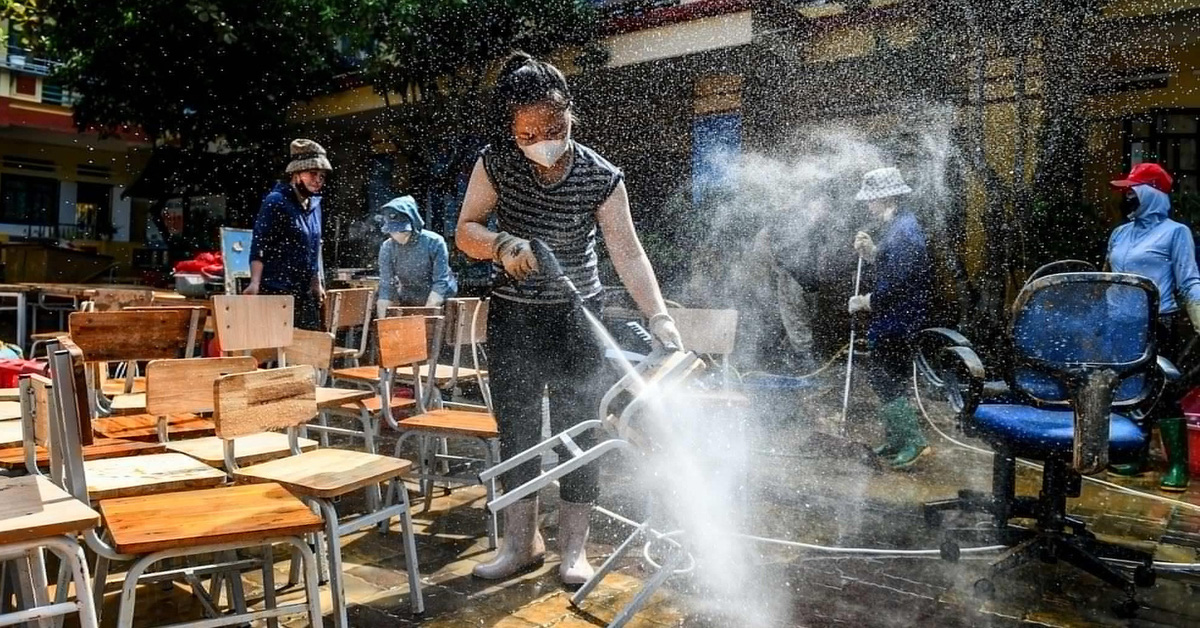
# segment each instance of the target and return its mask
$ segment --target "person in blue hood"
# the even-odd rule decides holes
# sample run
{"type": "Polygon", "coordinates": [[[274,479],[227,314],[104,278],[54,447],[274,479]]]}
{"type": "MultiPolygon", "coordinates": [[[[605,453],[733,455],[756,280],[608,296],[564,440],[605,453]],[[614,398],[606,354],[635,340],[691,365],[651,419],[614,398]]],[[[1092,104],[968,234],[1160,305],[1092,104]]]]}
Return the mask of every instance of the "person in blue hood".
{"type": "Polygon", "coordinates": [[[307,139],[295,139],[290,146],[291,160],[285,170],[289,181],[278,183],[264,198],[254,224],[250,256],[251,281],[243,293],[249,295],[290,295],[294,297],[294,326],[299,329],[322,330],[320,308],[325,297],[322,263],[322,223],[321,194],[326,178],[332,167],[323,148],[315,142],[307,139]]]}
{"type": "MultiPolygon", "coordinates": [[[[1156,339],[1159,353],[1179,365],[1187,345],[1200,327],[1200,271],[1197,267],[1194,239],[1189,228],[1169,218],[1172,178],[1159,164],[1143,163],[1134,167],[1127,177],[1110,183],[1125,195],[1122,203],[1130,221],[1114,229],[1108,244],[1108,266],[1115,272],[1140,275],[1152,280],[1159,292],[1159,314],[1157,322],[1156,339]]],[[[1160,490],[1176,492],[1185,490],[1188,484],[1186,423],[1178,404],[1187,386],[1180,381],[1163,394],[1162,400],[1168,416],[1157,421],[1168,456],[1168,468],[1160,482],[1160,490]]],[[[1116,465],[1110,470],[1119,475],[1139,474],[1145,461],[1126,465],[1116,465]]]]}
{"type": "Polygon", "coordinates": [[[890,458],[889,465],[896,470],[909,468],[930,450],[922,432],[916,411],[906,395],[911,374],[914,336],[925,327],[932,286],[930,276],[932,263],[925,234],[914,214],[900,206],[899,199],[912,192],[897,168],[881,168],[866,173],[857,200],[867,202],[870,213],[883,223],[883,233],[877,246],[868,233],[860,230],[855,236],[854,247],[860,259],[875,266],[875,282],[869,294],[851,296],[849,303],[849,313],[869,312],[871,317],[867,336],[871,351],[869,381],[882,403],[879,413],[885,432],[885,442],[873,450],[876,455],[890,458]]]}
{"type": "Polygon", "coordinates": [[[389,236],[381,245],[378,256],[380,282],[377,309],[379,317],[385,316],[387,308],[393,306],[438,306],[457,293],[457,283],[449,265],[447,244],[439,234],[423,229],[424,223],[413,196],[403,196],[390,201],[382,207],[377,217],[381,224],[381,231],[389,236]]]}

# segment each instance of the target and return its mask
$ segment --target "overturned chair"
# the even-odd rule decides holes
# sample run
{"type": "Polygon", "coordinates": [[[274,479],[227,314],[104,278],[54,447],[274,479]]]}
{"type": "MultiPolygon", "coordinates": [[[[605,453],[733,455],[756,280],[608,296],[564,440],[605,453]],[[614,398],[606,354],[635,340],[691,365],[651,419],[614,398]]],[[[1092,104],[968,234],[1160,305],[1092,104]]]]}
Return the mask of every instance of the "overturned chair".
{"type": "Polygon", "coordinates": [[[948,531],[942,546],[942,558],[957,560],[960,541],[982,535],[996,538],[1010,548],[991,564],[987,575],[975,583],[975,593],[986,598],[994,594],[993,577],[1037,559],[1050,564],[1062,560],[1121,590],[1125,595],[1113,605],[1120,616],[1131,616],[1137,611],[1136,586],[1151,586],[1155,580],[1151,554],[1100,541],[1081,520],[1067,514],[1067,498],[1080,497],[1082,476],[1103,471],[1109,463],[1127,461],[1138,455],[1150,435],[1134,419],[1145,415],[1167,379],[1179,377],[1175,367],[1156,354],[1155,331],[1159,295],[1151,281],[1135,275],[1089,272],[1070,272],[1036,277],[1026,284],[1013,304],[1010,327],[1011,368],[987,370],[967,339],[950,330],[934,329],[923,331],[915,366],[929,384],[943,389],[964,433],[985,440],[995,451],[991,494],[962,490],[957,498],[924,504],[925,519],[932,525],[939,525],[945,512],[958,511],[991,514],[993,527],[948,531]],[[1043,462],[1041,491],[1037,497],[1016,495],[1017,458],[1043,462]],[[1033,520],[1031,527],[1015,526],[1013,519],[1033,520]],[[1132,578],[1117,566],[1134,567],[1132,578]]]}

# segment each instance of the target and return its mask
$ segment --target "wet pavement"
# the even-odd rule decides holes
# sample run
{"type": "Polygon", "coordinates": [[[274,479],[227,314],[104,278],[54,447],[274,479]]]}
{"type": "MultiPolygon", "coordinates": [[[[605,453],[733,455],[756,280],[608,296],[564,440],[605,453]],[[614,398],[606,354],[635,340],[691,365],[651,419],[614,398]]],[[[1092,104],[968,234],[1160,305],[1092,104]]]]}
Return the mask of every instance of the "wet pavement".
{"type": "MultiPolygon", "coordinates": [[[[953,564],[928,556],[889,557],[851,556],[757,543],[750,553],[749,574],[741,606],[732,608],[691,576],[674,577],[630,623],[629,627],[836,626],[1200,626],[1200,574],[1161,574],[1155,586],[1140,591],[1142,609],[1135,620],[1119,620],[1109,606],[1120,597],[1099,582],[1066,566],[1035,564],[997,577],[995,598],[983,601],[972,594],[972,584],[983,574],[988,556],[967,556],[953,564]]],[[[358,627],[430,626],[440,628],[478,626],[521,628],[605,626],[636,592],[650,573],[637,550],[590,595],[583,609],[575,609],[557,579],[556,512],[553,490],[543,491],[543,521],[549,553],[546,565],[505,582],[486,582],[471,577],[472,566],[487,558],[484,494],[480,487],[465,487],[437,497],[427,513],[414,500],[420,566],[427,610],[423,617],[412,616],[399,533],[364,532],[345,539],[345,554],[351,625],[358,627]]],[[[816,422],[801,417],[771,426],[769,439],[756,438],[746,494],[746,531],[762,536],[830,546],[897,549],[936,549],[940,532],[926,528],[918,506],[924,501],[953,496],[960,488],[989,489],[990,457],[954,446],[926,429],[935,452],[911,472],[875,471],[835,447],[805,448],[816,422]]],[[[1085,483],[1082,499],[1071,501],[1071,510],[1103,538],[1152,550],[1160,561],[1200,563],[1200,511],[1085,483]]],[[[146,587],[139,599],[139,626],[198,615],[199,609],[182,588],[146,587]]],[[[624,461],[605,461],[601,504],[637,519],[643,498],[624,461]]],[[[598,564],[629,529],[598,513],[593,515],[592,564],[598,564]]],[[[1156,495],[1157,471],[1121,483],[1156,495]]],[[[104,625],[113,625],[119,574],[110,580],[104,625]]],[[[1019,492],[1035,492],[1040,480],[1036,470],[1021,469],[1019,492]]],[[[874,437],[868,421],[852,424],[851,437],[868,442],[874,437]]],[[[952,421],[935,403],[929,409],[939,427],[948,431],[952,421]]],[[[249,575],[249,603],[261,602],[260,579],[249,575]]],[[[828,400],[814,399],[812,416],[833,416],[828,400]]],[[[1200,491],[1195,487],[1177,498],[1200,505],[1200,491]]],[[[277,563],[277,582],[285,582],[287,563],[277,563]]],[[[284,626],[306,626],[304,618],[291,618],[284,626]]],[[[352,513],[357,505],[348,499],[339,506],[352,513]]],[[[286,590],[281,602],[299,594],[286,590]]],[[[327,624],[330,603],[323,594],[327,624]]]]}

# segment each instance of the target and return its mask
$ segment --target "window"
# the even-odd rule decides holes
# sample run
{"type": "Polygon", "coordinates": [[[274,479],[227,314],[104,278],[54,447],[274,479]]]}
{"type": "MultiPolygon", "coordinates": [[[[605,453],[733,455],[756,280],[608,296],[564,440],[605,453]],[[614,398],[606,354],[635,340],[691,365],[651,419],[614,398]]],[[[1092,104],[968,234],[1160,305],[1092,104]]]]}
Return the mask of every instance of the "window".
{"type": "Polygon", "coordinates": [[[1150,113],[1125,121],[1126,157],[1128,167],[1144,162],[1160,163],[1175,179],[1175,191],[1181,194],[1197,194],[1200,190],[1200,165],[1197,153],[1200,142],[1200,110],[1171,110],[1150,113]]]}
{"type": "Polygon", "coordinates": [[[4,174],[0,178],[0,222],[20,224],[57,224],[59,191],[58,179],[4,174]]]}
{"type": "Polygon", "coordinates": [[[94,239],[111,236],[113,232],[111,209],[112,185],[80,182],[77,186],[76,215],[76,224],[80,232],[81,236],[94,239]]]}

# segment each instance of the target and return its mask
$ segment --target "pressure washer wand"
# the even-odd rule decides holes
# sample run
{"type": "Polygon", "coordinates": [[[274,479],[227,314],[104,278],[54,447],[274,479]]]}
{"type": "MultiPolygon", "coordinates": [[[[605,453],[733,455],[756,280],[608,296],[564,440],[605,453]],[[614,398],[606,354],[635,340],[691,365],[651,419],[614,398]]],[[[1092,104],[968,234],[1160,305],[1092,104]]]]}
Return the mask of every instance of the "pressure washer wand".
{"type": "MultiPolygon", "coordinates": [[[[842,407],[842,419],[840,429],[840,435],[845,438],[848,414],[848,409],[853,369],[853,363],[855,351],[856,335],[856,329],[854,323],[854,315],[852,315],[851,320],[849,346],[842,407]]],[[[859,296],[863,266],[863,258],[860,256],[858,260],[855,281],[854,296],[859,296]]]]}

